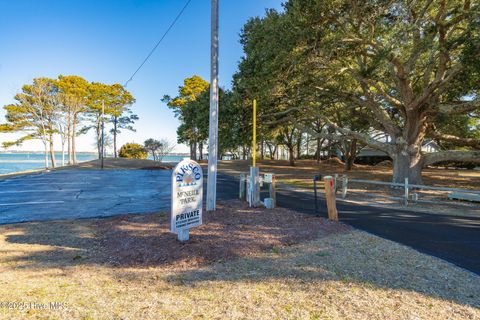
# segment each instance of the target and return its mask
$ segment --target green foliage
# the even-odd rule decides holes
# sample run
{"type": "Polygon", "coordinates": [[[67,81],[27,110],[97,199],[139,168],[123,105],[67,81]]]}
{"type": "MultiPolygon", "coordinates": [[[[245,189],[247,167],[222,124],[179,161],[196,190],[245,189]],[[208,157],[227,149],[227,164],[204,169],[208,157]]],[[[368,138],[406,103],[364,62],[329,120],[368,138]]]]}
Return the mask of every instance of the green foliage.
{"type": "Polygon", "coordinates": [[[145,159],[148,157],[148,153],[146,149],[141,145],[136,143],[126,143],[121,147],[119,152],[119,156],[123,158],[141,159],[145,159]]]}
{"type": "MultiPolygon", "coordinates": [[[[251,18],[244,27],[241,38],[245,55],[233,80],[233,95],[247,106],[255,97],[259,102],[259,117],[263,120],[258,129],[260,137],[272,141],[279,140],[290,148],[292,143],[287,127],[340,141],[355,140],[386,152],[393,157],[407,156],[412,166],[421,156],[419,147],[425,137],[439,137],[442,133],[458,134],[460,138],[475,137],[478,129],[479,100],[480,4],[476,2],[453,0],[439,3],[426,0],[415,1],[397,0],[388,1],[316,0],[289,0],[284,5],[284,13],[268,10],[264,18],[251,18]],[[389,144],[375,138],[372,131],[391,137],[389,144]],[[324,121],[328,128],[319,132],[318,120],[324,121]],[[445,116],[456,120],[449,123],[442,120],[445,116]]],[[[450,139],[447,146],[476,145],[470,139],[450,139]]]]}
{"type": "Polygon", "coordinates": [[[178,96],[173,98],[166,96],[161,100],[166,103],[169,108],[172,109],[176,117],[180,120],[181,124],[177,130],[177,135],[178,143],[196,144],[205,140],[208,135],[208,123],[205,131],[205,120],[208,122],[209,109],[206,107],[204,98],[209,89],[209,83],[198,76],[196,75],[185,79],[183,86],[180,86],[178,90],[178,96]],[[201,97],[201,102],[196,101],[201,97]]]}

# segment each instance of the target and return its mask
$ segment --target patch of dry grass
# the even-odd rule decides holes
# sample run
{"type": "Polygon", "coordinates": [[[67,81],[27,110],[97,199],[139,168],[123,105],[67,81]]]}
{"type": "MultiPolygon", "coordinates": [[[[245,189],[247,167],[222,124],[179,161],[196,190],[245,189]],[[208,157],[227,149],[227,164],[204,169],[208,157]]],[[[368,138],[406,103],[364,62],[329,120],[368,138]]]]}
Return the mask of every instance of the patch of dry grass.
{"type": "MultiPolygon", "coordinates": [[[[291,180],[298,183],[305,183],[310,184],[314,175],[320,174],[323,176],[337,174],[341,175],[346,173],[342,164],[335,161],[322,161],[319,163],[313,160],[297,160],[295,167],[289,166],[288,161],[280,160],[259,160],[257,162],[262,173],[269,172],[275,173],[279,179],[286,181],[291,180]]],[[[423,177],[425,185],[432,185],[442,187],[458,187],[476,190],[480,190],[480,171],[466,170],[451,170],[432,168],[427,168],[423,170],[423,177]]],[[[392,168],[379,166],[355,165],[353,169],[347,173],[350,178],[357,179],[364,179],[390,182],[392,178],[392,168]]],[[[237,175],[240,172],[247,172],[250,162],[245,160],[237,160],[233,161],[221,161],[219,165],[219,170],[223,172],[237,175]]]]}
{"type": "MultiPolygon", "coordinates": [[[[294,244],[282,243],[280,235],[272,226],[259,234],[244,221],[237,231],[232,225],[221,226],[219,221],[211,222],[214,228],[205,228],[193,234],[191,238],[216,234],[219,227],[232,234],[231,238],[224,237],[216,241],[257,241],[269,233],[270,246],[252,247],[250,252],[218,262],[188,265],[177,268],[161,263],[135,264],[123,263],[111,265],[108,260],[115,251],[105,252],[104,241],[99,239],[106,229],[101,225],[128,232],[128,236],[144,236],[148,241],[137,241],[124,248],[133,254],[140,253],[147,259],[150,252],[141,247],[167,231],[155,232],[152,218],[161,220],[159,215],[137,215],[128,217],[68,222],[27,223],[0,227],[0,301],[45,303],[46,309],[25,308],[24,310],[0,308],[0,319],[34,318],[39,319],[480,319],[480,277],[436,258],[419,253],[412,249],[363,232],[345,230],[335,233],[321,234],[319,239],[294,244]],[[65,305],[57,309],[50,309],[49,302],[61,302],[65,305]]],[[[189,252],[189,244],[177,245],[165,243],[175,250],[189,252]]],[[[255,213],[262,216],[263,226],[269,211],[260,210],[255,213]]],[[[218,244],[216,250],[231,250],[232,246],[218,244]]],[[[246,219],[255,225],[255,214],[251,211],[246,219]]],[[[186,256],[204,255],[200,250],[193,250],[186,256]]],[[[228,207],[236,214],[242,214],[243,208],[228,207]]],[[[281,214],[271,214],[273,220],[281,219],[281,214]]],[[[105,236],[121,235],[112,231],[105,236]]],[[[308,224],[316,223],[309,216],[308,224]]]]}

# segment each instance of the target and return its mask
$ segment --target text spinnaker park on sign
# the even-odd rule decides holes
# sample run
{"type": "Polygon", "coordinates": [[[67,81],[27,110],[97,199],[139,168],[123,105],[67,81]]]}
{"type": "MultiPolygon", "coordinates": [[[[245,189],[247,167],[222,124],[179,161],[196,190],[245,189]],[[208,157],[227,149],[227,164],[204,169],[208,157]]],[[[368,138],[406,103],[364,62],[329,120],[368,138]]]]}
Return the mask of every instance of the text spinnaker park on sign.
{"type": "Polygon", "coordinates": [[[183,159],[175,168],[172,174],[171,221],[171,232],[178,234],[178,239],[182,241],[188,240],[189,236],[188,230],[193,227],[202,225],[202,209],[203,187],[203,173],[199,164],[193,160],[183,159]]]}

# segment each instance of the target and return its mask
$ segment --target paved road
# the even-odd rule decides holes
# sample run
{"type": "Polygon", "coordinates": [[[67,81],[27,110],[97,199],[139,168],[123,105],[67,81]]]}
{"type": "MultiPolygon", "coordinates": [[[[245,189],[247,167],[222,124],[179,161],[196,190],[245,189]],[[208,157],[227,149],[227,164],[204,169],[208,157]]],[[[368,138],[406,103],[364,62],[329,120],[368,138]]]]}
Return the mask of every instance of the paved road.
{"type": "MultiPolygon", "coordinates": [[[[69,219],[109,216],[128,213],[141,213],[168,210],[170,206],[170,180],[171,171],[157,170],[70,170],[24,176],[0,181],[0,224],[31,221],[69,219]]],[[[410,246],[418,250],[441,258],[480,274],[480,213],[478,218],[412,212],[338,203],[340,220],[355,227],[394,241],[410,246]]],[[[278,188],[278,205],[314,215],[313,193],[295,191],[278,188]]],[[[218,200],[236,199],[238,195],[238,179],[219,173],[218,200]]],[[[320,215],[326,216],[325,205],[321,200],[320,205],[321,210],[320,215]]]]}
{"type": "MultiPolygon", "coordinates": [[[[403,244],[414,248],[420,251],[443,259],[480,275],[480,211],[478,217],[462,217],[451,215],[428,213],[422,213],[403,210],[395,210],[337,202],[340,220],[354,227],[368,232],[403,244]]],[[[278,188],[277,193],[277,202],[279,206],[293,209],[309,214],[315,214],[313,192],[301,192],[278,188]]],[[[219,175],[224,182],[219,197],[223,199],[234,198],[238,196],[238,180],[226,175],[219,175]]],[[[319,206],[320,210],[319,215],[326,217],[326,205],[323,200],[319,200],[319,206]]]]}
{"type": "Polygon", "coordinates": [[[166,210],[170,207],[170,182],[171,172],[162,170],[66,170],[17,177],[0,182],[0,224],[30,221],[68,219],[109,216],[128,213],[139,213],[166,210]]]}

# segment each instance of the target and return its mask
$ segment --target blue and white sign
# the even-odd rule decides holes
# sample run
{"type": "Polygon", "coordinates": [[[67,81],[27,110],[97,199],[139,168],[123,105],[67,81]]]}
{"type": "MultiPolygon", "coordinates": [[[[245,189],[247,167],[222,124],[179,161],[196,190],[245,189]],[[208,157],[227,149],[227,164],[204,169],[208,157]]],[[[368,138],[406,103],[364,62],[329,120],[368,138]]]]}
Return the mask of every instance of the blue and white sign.
{"type": "Polygon", "coordinates": [[[185,159],[176,166],[172,174],[171,227],[171,232],[178,234],[183,231],[202,224],[202,208],[203,186],[203,174],[202,169],[198,163],[192,160],[185,159]]]}

